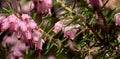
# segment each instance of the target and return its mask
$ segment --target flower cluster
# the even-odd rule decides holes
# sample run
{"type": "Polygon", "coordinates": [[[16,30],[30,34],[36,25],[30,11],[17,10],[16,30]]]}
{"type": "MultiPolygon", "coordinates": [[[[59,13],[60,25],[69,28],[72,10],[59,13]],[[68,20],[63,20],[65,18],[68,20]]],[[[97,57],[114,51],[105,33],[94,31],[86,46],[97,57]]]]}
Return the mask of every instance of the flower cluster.
{"type": "Polygon", "coordinates": [[[25,42],[24,44],[26,44],[30,47],[34,48],[38,50],[42,50],[43,41],[41,37],[42,37],[41,31],[38,29],[37,24],[33,21],[35,20],[32,20],[30,16],[26,14],[22,14],[22,16],[18,18],[15,14],[13,14],[7,17],[8,16],[0,16],[0,32],[1,32],[0,36],[3,32],[8,31],[8,34],[11,36],[6,35],[6,37],[5,35],[2,43],[5,47],[6,43],[8,45],[12,45],[16,43],[16,42],[20,42],[18,43],[12,47],[12,52],[13,50],[12,56],[14,53],[14,56],[18,55],[20,56],[23,55],[19,52],[27,49],[24,48],[28,46],[23,45],[23,43],[19,41],[22,41],[23,38],[25,42]],[[18,47],[19,46],[15,46],[18,44],[18,45],[22,45],[18,47]]]}
{"type": "Polygon", "coordinates": [[[42,14],[46,13],[48,11],[50,14],[51,12],[50,8],[52,7],[52,0],[32,0],[35,6],[34,9],[35,9],[37,13],[42,14]]]}
{"type": "Polygon", "coordinates": [[[66,23],[70,21],[70,19],[66,20],[64,20],[58,21],[55,25],[55,27],[53,31],[55,32],[53,33],[56,33],[60,31],[61,29],[64,33],[64,37],[69,37],[72,41],[74,39],[77,32],[80,28],[80,25],[78,24],[71,24],[67,26],[65,26],[66,23]]]}

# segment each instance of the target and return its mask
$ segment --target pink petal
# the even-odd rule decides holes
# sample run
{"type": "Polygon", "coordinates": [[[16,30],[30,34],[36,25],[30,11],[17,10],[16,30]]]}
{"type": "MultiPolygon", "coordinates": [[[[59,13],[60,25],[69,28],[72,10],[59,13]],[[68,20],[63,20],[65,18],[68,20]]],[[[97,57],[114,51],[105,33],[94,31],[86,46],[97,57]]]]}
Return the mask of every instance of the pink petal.
{"type": "Polygon", "coordinates": [[[39,41],[40,38],[42,34],[37,30],[34,30],[33,33],[33,41],[36,41],[34,42],[39,41]]]}
{"type": "Polygon", "coordinates": [[[19,24],[20,30],[23,32],[27,31],[27,27],[25,22],[21,21],[19,24]]]}
{"type": "Polygon", "coordinates": [[[28,24],[29,29],[33,29],[37,28],[37,25],[34,20],[30,20],[30,22],[28,24]]]}

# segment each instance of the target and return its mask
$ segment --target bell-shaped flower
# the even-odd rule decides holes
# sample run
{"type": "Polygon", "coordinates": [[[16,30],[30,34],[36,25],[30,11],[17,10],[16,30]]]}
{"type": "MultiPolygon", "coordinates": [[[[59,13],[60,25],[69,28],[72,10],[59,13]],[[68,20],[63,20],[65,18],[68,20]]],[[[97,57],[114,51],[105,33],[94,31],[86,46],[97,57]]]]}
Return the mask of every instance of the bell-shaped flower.
{"type": "Polygon", "coordinates": [[[34,42],[38,42],[42,35],[40,32],[41,31],[35,30],[33,30],[33,40],[34,42]]]}
{"type": "Polygon", "coordinates": [[[20,23],[19,21],[19,26],[21,31],[24,32],[28,31],[27,30],[27,26],[25,22],[21,21],[20,23]]]}
{"type": "Polygon", "coordinates": [[[64,37],[68,37],[73,40],[74,39],[79,27],[81,26],[77,24],[76,25],[72,25],[65,27],[64,32],[64,37]]]}
{"type": "Polygon", "coordinates": [[[58,21],[55,25],[55,27],[53,31],[55,32],[53,33],[56,33],[63,29],[63,22],[62,21],[58,21]]]}
{"type": "Polygon", "coordinates": [[[28,24],[28,28],[30,29],[34,29],[37,28],[37,25],[34,20],[30,20],[28,24]]]}
{"type": "Polygon", "coordinates": [[[2,24],[1,25],[1,31],[6,31],[10,26],[10,24],[7,17],[6,19],[4,19],[2,24]]]}
{"type": "Polygon", "coordinates": [[[115,16],[116,21],[116,25],[119,26],[120,26],[120,13],[117,13],[115,16]]]}
{"type": "Polygon", "coordinates": [[[22,21],[26,21],[24,22],[28,23],[31,17],[27,14],[22,14],[21,18],[22,16],[22,21]]]}

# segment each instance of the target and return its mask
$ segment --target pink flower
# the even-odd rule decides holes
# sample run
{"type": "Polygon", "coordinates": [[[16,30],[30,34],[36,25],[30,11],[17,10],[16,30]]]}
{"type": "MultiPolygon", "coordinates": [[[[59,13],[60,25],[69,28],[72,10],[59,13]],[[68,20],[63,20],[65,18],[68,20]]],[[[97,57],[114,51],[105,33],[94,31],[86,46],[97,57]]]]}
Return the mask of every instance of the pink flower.
{"type": "Polygon", "coordinates": [[[3,39],[3,43],[2,41],[3,46],[6,46],[6,44],[11,45],[16,44],[14,43],[18,40],[17,39],[16,35],[13,34],[13,35],[9,37],[10,36],[5,36],[3,39]]]}
{"type": "Polygon", "coordinates": [[[35,7],[35,11],[36,9],[37,13],[42,14],[48,12],[46,11],[50,11],[49,10],[52,6],[52,0],[33,0],[35,7]]]}
{"type": "Polygon", "coordinates": [[[102,0],[87,0],[87,3],[90,3],[93,7],[98,8],[100,5],[102,8],[103,4],[102,0]]]}
{"type": "Polygon", "coordinates": [[[28,24],[28,28],[30,29],[34,29],[37,28],[37,25],[34,20],[30,20],[28,24]]]}
{"type": "Polygon", "coordinates": [[[116,21],[116,25],[119,26],[120,26],[120,13],[117,13],[115,16],[116,21]]]}
{"type": "Polygon", "coordinates": [[[35,44],[36,48],[40,50],[42,50],[42,48],[44,41],[42,38],[40,42],[35,44]]]}
{"type": "Polygon", "coordinates": [[[29,21],[31,17],[27,14],[22,14],[21,18],[22,16],[22,21],[29,22],[29,21]]]}
{"type": "Polygon", "coordinates": [[[19,21],[19,26],[21,31],[24,32],[28,31],[27,30],[27,26],[25,22],[21,21],[20,23],[19,21]]]}
{"type": "Polygon", "coordinates": [[[0,25],[1,23],[6,17],[4,16],[0,16],[0,25]]]}
{"type": "Polygon", "coordinates": [[[76,34],[78,30],[77,28],[81,27],[79,26],[81,25],[71,25],[73,26],[69,26],[65,27],[64,33],[64,37],[68,37],[73,40],[74,39],[76,34]]]}
{"type": "MultiPolygon", "coordinates": [[[[30,1],[28,2],[23,5],[21,5],[21,8],[24,13],[27,13],[31,11],[34,7],[34,5],[32,1],[30,1]]],[[[18,12],[21,12],[20,7],[18,7],[18,12]]]]}
{"type": "Polygon", "coordinates": [[[55,27],[53,31],[55,32],[53,33],[56,33],[63,29],[63,22],[62,21],[58,21],[55,25],[55,27]]]}
{"type": "Polygon", "coordinates": [[[25,32],[25,39],[29,40],[32,39],[32,32],[30,32],[29,30],[25,32]]]}
{"type": "Polygon", "coordinates": [[[8,19],[10,23],[14,23],[19,19],[13,14],[9,16],[8,15],[8,19]]]}
{"type": "Polygon", "coordinates": [[[4,19],[2,24],[1,25],[1,31],[6,31],[10,26],[10,24],[7,17],[6,19],[4,19]]]}
{"type": "Polygon", "coordinates": [[[42,35],[38,30],[33,30],[33,41],[35,42],[39,41],[39,40],[42,35]]]}
{"type": "Polygon", "coordinates": [[[49,8],[53,7],[52,6],[52,0],[43,0],[43,2],[44,2],[46,7],[49,8]]]}

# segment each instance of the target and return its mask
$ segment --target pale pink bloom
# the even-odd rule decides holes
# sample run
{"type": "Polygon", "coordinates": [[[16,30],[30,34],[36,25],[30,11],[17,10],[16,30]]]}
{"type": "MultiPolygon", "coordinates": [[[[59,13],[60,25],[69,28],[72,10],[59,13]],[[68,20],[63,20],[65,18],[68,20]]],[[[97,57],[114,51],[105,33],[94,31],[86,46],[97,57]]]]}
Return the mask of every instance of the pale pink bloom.
{"type": "Polygon", "coordinates": [[[14,34],[11,36],[5,36],[3,39],[3,43],[2,41],[3,46],[6,46],[6,44],[11,45],[15,44],[16,40],[17,42],[17,38],[14,34]]]}
{"type": "MultiPolygon", "coordinates": [[[[38,13],[42,14],[47,12],[48,11],[50,11],[51,6],[52,8],[52,0],[33,0],[33,1],[35,5],[35,9],[38,13]]],[[[49,14],[50,13],[52,12],[49,12],[49,14]]]]}
{"type": "Polygon", "coordinates": [[[34,20],[30,20],[28,24],[28,28],[30,29],[34,29],[37,28],[37,25],[34,20]]]}
{"type": "Polygon", "coordinates": [[[28,29],[24,34],[25,34],[25,39],[29,40],[32,39],[32,31],[31,33],[28,29]]]}
{"type": "Polygon", "coordinates": [[[18,19],[13,13],[12,15],[8,16],[8,21],[11,23],[15,23],[18,19]]]}
{"type": "Polygon", "coordinates": [[[45,43],[43,39],[41,39],[41,41],[35,44],[36,48],[40,50],[42,50],[43,43],[45,43]]]}
{"type": "Polygon", "coordinates": [[[22,34],[24,32],[17,31],[17,38],[20,39],[23,37],[22,34]]]}
{"type": "Polygon", "coordinates": [[[25,43],[19,40],[17,40],[16,43],[12,48],[12,50],[17,50],[22,51],[26,51],[28,47],[25,45],[25,43]]]}
{"type": "MultiPolygon", "coordinates": [[[[21,5],[22,11],[25,13],[27,13],[31,11],[34,7],[34,5],[32,1],[30,1],[28,2],[23,5],[21,5]]],[[[21,12],[20,7],[18,7],[18,12],[21,12]]]]}
{"type": "Polygon", "coordinates": [[[0,25],[2,21],[3,20],[7,17],[3,16],[0,16],[0,25]]]}
{"type": "Polygon", "coordinates": [[[6,31],[10,26],[10,24],[7,17],[6,19],[4,19],[2,24],[1,25],[1,31],[6,31]]]}
{"type": "Polygon", "coordinates": [[[42,1],[46,4],[45,5],[48,9],[52,7],[52,0],[44,0],[42,1]]]}
{"type": "Polygon", "coordinates": [[[69,38],[73,40],[74,39],[77,32],[77,30],[76,29],[72,29],[69,25],[69,27],[65,27],[64,36],[65,37],[71,37],[69,38]]]}
{"type": "Polygon", "coordinates": [[[19,26],[21,31],[24,32],[28,31],[27,30],[27,26],[25,22],[24,21],[20,21],[22,22],[19,22],[19,26]]]}
{"type": "Polygon", "coordinates": [[[18,22],[17,22],[13,24],[14,28],[13,28],[16,32],[18,30],[19,26],[18,22]]]}
{"type": "Polygon", "coordinates": [[[53,31],[55,32],[53,33],[56,33],[63,29],[63,22],[62,21],[58,21],[55,25],[55,27],[53,31]]]}
{"type": "Polygon", "coordinates": [[[117,13],[115,16],[116,21],[116,25],[119,26],[120,26],[120,13],[117,13]]]}
{"type": "Polygon", "coordinates": [[[41,37],[43,35],[39,32],[41,31],[36,30],[33,30],[33,41],[37,42],[37,40],[38,42],[41,37]]]}
{"type": "Polygon", "coordinates": [[[12,34],[12,33],[17,31],[19,26],[18,23],[11,23],[9,29],[9,33],[12,34]]]}
{"type": "Polygon", "coordinates": [[[66,26],[64,30],[64,37],[68,37],[73,40],[74,39],[77,32],[80,27],[81,26],[77,24],[75,25],[66,26]]]}
{"type": "Polygon", "coordinates": [[[29,21],[31,17],[27,14],[22,14],[21,18],[22,16],[22,21],[29,22],[29,21]]]}

